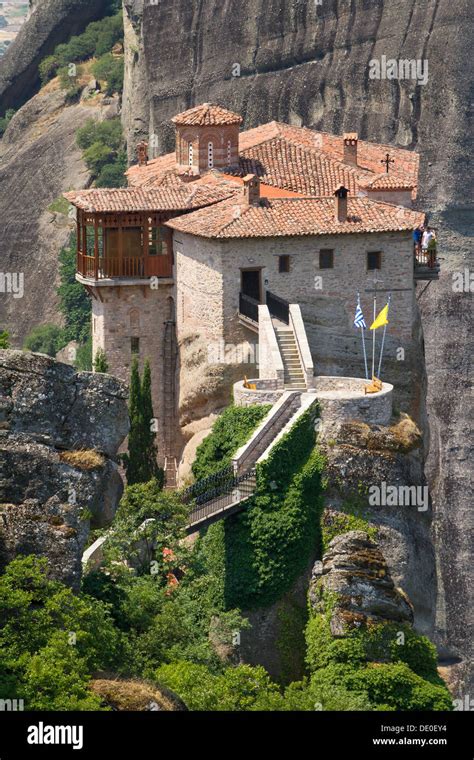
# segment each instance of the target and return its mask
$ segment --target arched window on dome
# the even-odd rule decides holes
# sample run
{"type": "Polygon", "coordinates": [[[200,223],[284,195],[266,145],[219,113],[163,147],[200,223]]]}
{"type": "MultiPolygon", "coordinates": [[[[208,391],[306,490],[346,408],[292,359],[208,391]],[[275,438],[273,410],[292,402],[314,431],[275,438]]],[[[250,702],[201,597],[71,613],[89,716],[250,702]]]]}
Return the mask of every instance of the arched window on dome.
{"type": "Polygon", "coordinates": [[[208,168],[213,168],[214,164],[214,146],[213,142],[209,142],[208,145],[208,168]]]}
{"type": "Polygon", "coordinates": [[[227,165],[231,166],[232,152],[232,145],[231,140],[228,140],[227,145],[227,165]]]}
{"type": "Polygon", "coordinates": [[[193,143],[189,141],[188,146],[188,164],[191,168],[193,166],[194,158],[193,143]]]}

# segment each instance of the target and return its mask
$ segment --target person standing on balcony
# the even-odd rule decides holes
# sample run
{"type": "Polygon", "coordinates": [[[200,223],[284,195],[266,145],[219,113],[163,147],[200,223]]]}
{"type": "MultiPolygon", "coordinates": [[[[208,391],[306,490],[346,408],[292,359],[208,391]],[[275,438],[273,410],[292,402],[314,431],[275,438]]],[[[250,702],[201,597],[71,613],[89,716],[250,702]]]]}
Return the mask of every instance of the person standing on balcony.
{"type": "Polygon", "coordinates": [[[414,249],[415,257],[418,258],[421,252],[421,247],[423,232],[423,225],[418,226],[413,232],[414,249]]]}
{"type": "Polygon", "coordinates": [[[428,226],[423,234],[422,241],[422,249],[423,253],[427,256],[428,261],[428,265],[431,269],[434,267],[436,255],[436,239],[434,231],[428,226]]]}

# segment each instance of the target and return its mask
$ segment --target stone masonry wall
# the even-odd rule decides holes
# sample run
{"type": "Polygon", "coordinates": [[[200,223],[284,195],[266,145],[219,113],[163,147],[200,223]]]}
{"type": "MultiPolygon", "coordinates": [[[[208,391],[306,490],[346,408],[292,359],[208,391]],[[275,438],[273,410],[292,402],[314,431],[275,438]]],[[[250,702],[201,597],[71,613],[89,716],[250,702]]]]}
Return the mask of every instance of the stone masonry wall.
{"type": "Polygon", "coordinates": [[[139,362],[141,371],[146,358],[150,359],[154,415],[159,420],[157,438],[160,465],[165,451],[165,429],[163,385],[163,356],[165,329],[165,321],[173,317],[174,305],[172,284],[160,284],[159,288],[153,291],[148,284],[117,287],[106,287],[94,288],[100,297],[92,298],[92,327],[94,356],[99,347],[105,351],[110,373],[128,383],[132,361],[132,338],[139,338],[139,362]]]}

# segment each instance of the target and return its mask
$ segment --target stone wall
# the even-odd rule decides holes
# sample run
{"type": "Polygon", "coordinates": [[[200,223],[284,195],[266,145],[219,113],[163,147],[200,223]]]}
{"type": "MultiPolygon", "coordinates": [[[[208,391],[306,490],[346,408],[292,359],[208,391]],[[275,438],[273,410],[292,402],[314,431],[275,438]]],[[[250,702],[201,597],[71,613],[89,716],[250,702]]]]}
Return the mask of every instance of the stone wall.
{"type": "Polygon", "coordinates": [[[233,398],[235,406],[250,406],[256,404],[276,403],[283,393],[284,389],[277,389],[277,380],[250,379],[248,384],[256,384],[258,389],[254,390],[246,388],[241,380],[234,384],[233,389],[233,398]]]}
{"type": "Polygon", "coordinates": [[[319,433],[326,439],[335,434],[343,424],[353,419],[368,424],[388,425],[392,416],[392,408],[393,386],[384,382],[381,392],[374,394],[364,394],[364,387],[368,381],[352,378],[324,376],[326,377],[314,377],[314,390],[320,404],[320,417],[322,424],[319,433]]]}

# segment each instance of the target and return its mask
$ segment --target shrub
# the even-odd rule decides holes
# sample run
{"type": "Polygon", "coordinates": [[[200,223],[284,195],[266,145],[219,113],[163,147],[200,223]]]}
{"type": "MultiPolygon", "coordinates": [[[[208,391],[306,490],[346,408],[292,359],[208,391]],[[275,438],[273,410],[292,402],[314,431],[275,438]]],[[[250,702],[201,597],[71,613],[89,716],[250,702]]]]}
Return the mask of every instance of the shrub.
{"type": "Polygon", "coordinates": [[[260,666],[254,667],[247,665],[227,668],[222,674],[214,675],[205,667],[185,662],[178,662],[163,666],[155,671],[155,678],[159,684],[171,689],[181,697],[190,710],[205,711],[243,711],[282,708],[283,701],[277,685],[273,683],[264,669],[260,666]]]}
{"type": "Polygon", "coordinates": [[[8,349],[10,345],[10,337],[8,332],[4,330],[0,330],[0,349],[8,349]]]}
{"type": "Polygon", "coordinates": [[[271,405],[257,405],[246,407],[237,407],[231,405],[225,409],[214,424],[210,435],[206,437],[197,450],[195,460],[192,467],[192,471],[197,481],[203,479],[224,468],[230,463],[232,457],[243,444],[249,439],[256,428],[270,410],[271,405]]]}
{"type": "Polygon", "coordinates": [[[29,709],[97,709],[99,702],[87,692],[88,673],[98,669],[112,666],[122,660],[122,644],[120,635],[114,626],[107,608],[101,603],[87,596],[78,597],[61,583],[49,580],[47,560],[33,556],[15,558],[8,566],[0,579],[0,657],[2,664],[2,676],[20,697],[24,697],[29,709]]]}
{"type": "Polygon", "coordinates": [[[111,95],[115,93],[121,93],[123,89],[124,73],[124,65],[123,58],[114,57],[110,52],[102,56],[99,60],[94,63],[91,70],[94,76],[99,80],[106,81],[107,85],[106,90],[106,94],[111,95]]]}
{"type": "MultiPolygon", "coordinates": [[[[59,255],[59,269],[61,283],[57,291],[59,298],[59,309],[63,316],[65,324],[63,331],[65,343],[74,340],[84,345],[90,338],[91,326],[91,299],[82,285],[75,279],[76,269],[76,244],[77,240],[76,233],[72,233],[68,245],[62,249],[59,255]]],[[[82,350],[80,360],[75,362],[82,369],[91,369],[91,358],[89,354],[91,347],[87,346],[82,350]]]]}
{"type": "Polygon", "coordinates": [[[49,55],[41,61],[39,65],[39,69],[40,77],[42,85],[44,85],[51,79],[55,76],[59,66],[60,62],[57,56],[53,55],[49,55]]]}
{"type": "Polygon", "coordinates": [[[47,354],[54,358],[56,354],[66,343],[62,330],[59,326],[50,324],[36,326],[26,337],[23,346],[25,350],[47,354]]]}
{"type": "Polygon", "coordinates": [[[99,348],[96,353],[93,364],[94,370],[97,373],[107,373],[109,370],[109,368],[105,352],[103,349],[99,348]]]}
{"type": "Polygon", "coordinates": [[[15,109],[8,109],[6,112],[4,117],[0,119],[0,137],[3,135],[15,113],[15,109]]]}

